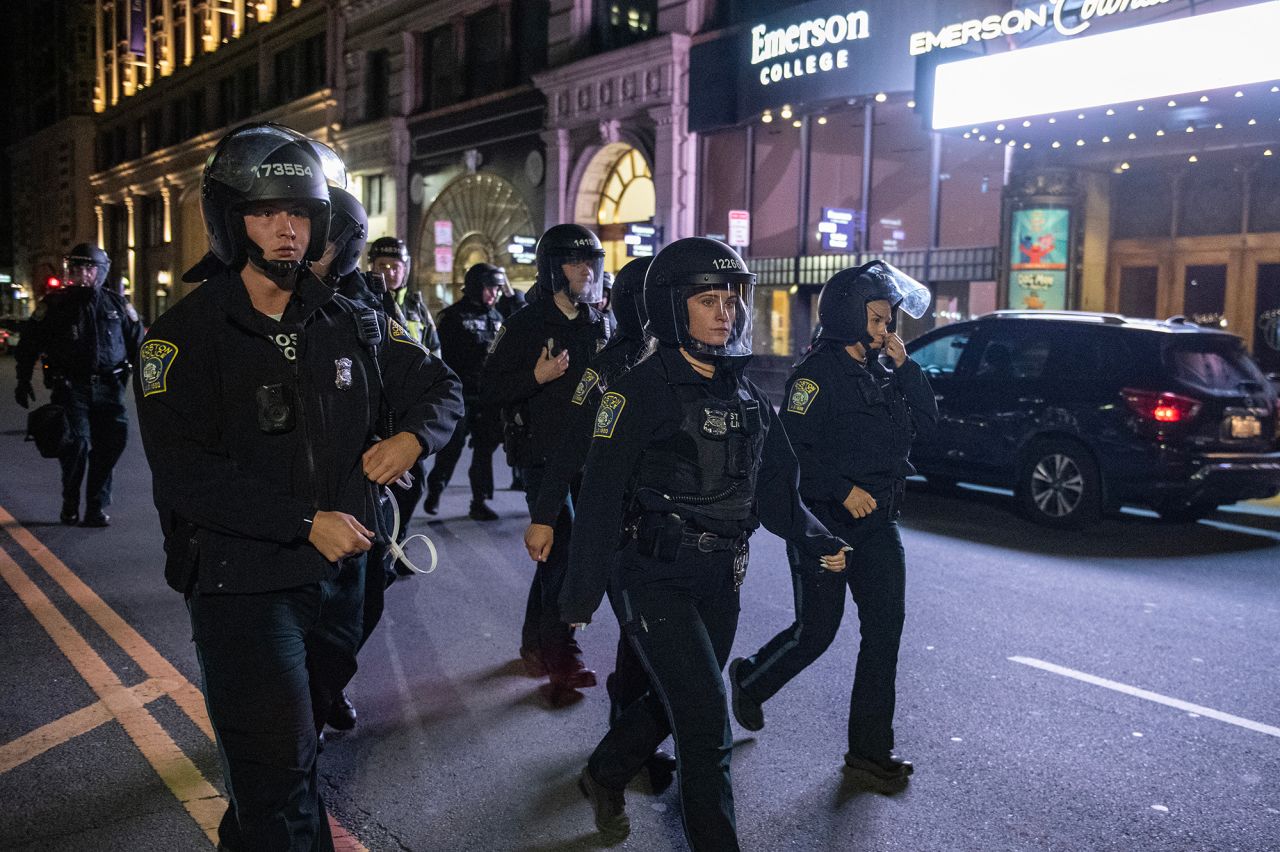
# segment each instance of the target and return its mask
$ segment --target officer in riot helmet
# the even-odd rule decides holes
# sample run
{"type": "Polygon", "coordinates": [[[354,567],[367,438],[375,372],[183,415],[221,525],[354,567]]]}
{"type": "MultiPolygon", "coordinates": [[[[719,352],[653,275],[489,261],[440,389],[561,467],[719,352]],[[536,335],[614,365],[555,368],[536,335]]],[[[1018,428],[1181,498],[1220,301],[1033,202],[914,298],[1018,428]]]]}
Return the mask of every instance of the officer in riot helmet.
{"type": "Polygon", "coordinates": [[[782,420],[800,462],[801,494],[817,518],[851,545],[853,570],[840,574],[815,569],[793,544],[788,547],[795,593],[795,622],[746,659],[736,659],[729,668],[735,718],[752,732],[764,727],[763,704],[830,646],[842,619],[846,584],[857,607],[861,638],[851,696],[846,764],[851,779],[887,795],[904,790],[914,767],[894,755],[894,718],[897,659],[904,618],[905,562],[897,521],[901,509],[905,478],[915,472],[908,459],[912,440],[932,433],[938,417],[934,396],[922,369],[910,359],[895,329],[898,309],[918,318],[927,309],[931,295],[923,285],[881,260],[835,273],[820,292],[817,342],[790,375],[782,420]]]}
{"type": "Polygon", "coordinates": [[[614,381],[600,400],[581,488],[568,574],[561,597],[561,616],[573,624],[590,621],[608,586],[622,627],[654,686],[620,713],[593,753],[578,782],[594,808],[596,824],[609,841],[629,833],[622,790],[668,734],[674,734],[685,833],[693,850],[738,849],[729,764],[732,745],[721,674],[737,631],[740,585],[745,575],[750,533],[761,524],[800,547],[811,567],[844,571],[844,543],[827,532],[802,504],[796,486],[796,461],[769,399],[742,373],[751,354],[753,276],[733,249],[709,238],[675,240],[656,255],[645,276],[644,299],[649,332],[658,342],[657,352],[614,381]]]}
{"type": "Polygon", "coordinates": [[[167,554],[165,581],[186,598],[202,672],[202,686],[224,767],[229,804],[218,830],[220,846],[230,849],[333,849],[316,764],[320,732],[335,699],[356,670],[356,650],[361,638],[365,558],[377,536],[376,495],[423,456],[444,446],[462,410],[457,379],[391,319],[365,314],[307,270],[326,250],[332,202],[320,158],[296,132],[269,123],[240,126],[218,142],[202,173],[202,206],[211,253],[198,265],[207,279],[155,322],[142,346],[134,392],[167,554]]]}
{"type": "Polygon", "coordinates": [[[505,274],[500,268],[487,263],[477,263],[466,271],[461,299],[439,313],[439,332],[443,359],[458,375],[463,384],[467,415],[450,442],[440,453],[427,479],[427,494],[423,509],[434,516],[438,511],[440,498],[451,477],[469,436],[473,452],[468,474],[471,491],[470,518],[479,521],[497,520],[498,516],[485,502],[494,495],[492,456],[502,440],[501,417],[497,410],[482,405],[480,395],[481,374],[488,350],[499,334],[504,319],[495,306],[504,285],[509,287],[505,274]]]}
{"type": "MultiPolygon", "coordinates": [[[[603,317],[594,306],[600,300],[604,253],[596,234],[577,224],[560,224],[546,230],[536,247],[539,298],[514,314],[502,327],[485,364],[481,384],[482,404],[502,409],[508,458],[520,471],[531,511],[539,493],[549,455],[562,436],[574,391],[593,357],[603,348],[607,340],[603,317]]],[[[574,690],[596,685],[595,673],[585,668],[572,629],[560,618],[558,599],[566,568],[574,502],[567,497],[556,510],[554,546],[536,568],[530,589],[521,635],[520,654],[531,676],[549,675],[553,705],[574,699],[574,690]]]]}
{"type": "Polygon", "coordinates": [[[17,382],[14,396],[23,409],[36,398],[31,379],[36,359],[43,358],[43,382],[51,392],[51,401],[64,409],[69,435],[58,456],[61,469],[62,496],[61,523],[104,528],[110,523],[105,510],[110,503],[113,468],[125,448],[128,430],[124,396],[130,369],[136,367],[143,330],[135,309],[124,296],[105,286],[110,266],[108,255],[96,245],[80,242],[64,259],[63,286],[49,290],[25,325],[16,352],[17,382]],[[81,520],[80,501],[82,483],[86,489],[85,512],[81,520]]]}
{"type": "Polygon", "coordinates": [[[410,286],[411,260],[408,249],[404,241],[396,237],[384,236],[373,241],[368,247],[369,271],[382,277],[387,293],[383,298],[385,309],[389,315],[395,316],[425,348],[433,352],[439,353],[439,340],[435,323],[423,297],[417,289],[410,286]]]}

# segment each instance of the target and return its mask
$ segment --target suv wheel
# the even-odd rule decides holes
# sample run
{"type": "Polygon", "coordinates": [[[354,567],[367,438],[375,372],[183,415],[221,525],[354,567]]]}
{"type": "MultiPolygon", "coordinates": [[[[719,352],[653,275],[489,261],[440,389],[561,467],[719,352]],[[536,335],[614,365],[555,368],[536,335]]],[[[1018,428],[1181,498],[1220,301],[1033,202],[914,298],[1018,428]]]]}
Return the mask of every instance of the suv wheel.
{"type": "Polygon", "coordinates": [[[1096,465],[1087,450],[1076,442],[1065,440],[1041,440],[1032,443],[1025,453],[1017,484],[1017,498],[1028,518],[1043,525],[1066,529],[1075,529],[1097,521],[1100,515],[1101,497],[1100,480],[1096,465]]]}

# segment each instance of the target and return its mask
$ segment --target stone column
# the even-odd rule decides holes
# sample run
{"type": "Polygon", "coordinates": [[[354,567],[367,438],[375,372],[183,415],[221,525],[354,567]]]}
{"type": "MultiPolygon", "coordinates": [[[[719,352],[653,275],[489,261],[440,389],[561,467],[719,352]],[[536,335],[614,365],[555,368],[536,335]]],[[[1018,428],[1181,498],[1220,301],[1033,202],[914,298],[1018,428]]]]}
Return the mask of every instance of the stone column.
{"type": "Polygon", "coordinates": [[[570,177],[572,165],[572,152],[568,130],[564,128],[555,128],[544,131],[541,135],[545,148],[546,164],[544,182],[544,210],[546,227],[572,221],[571,206],[568,197],[568,181],[570,177]]]}

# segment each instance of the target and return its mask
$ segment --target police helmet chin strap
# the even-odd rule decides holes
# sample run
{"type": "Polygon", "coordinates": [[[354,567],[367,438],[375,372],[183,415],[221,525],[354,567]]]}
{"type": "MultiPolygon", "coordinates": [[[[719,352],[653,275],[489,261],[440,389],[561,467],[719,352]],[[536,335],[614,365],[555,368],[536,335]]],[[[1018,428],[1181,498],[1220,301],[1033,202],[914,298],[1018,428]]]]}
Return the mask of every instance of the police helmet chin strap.
{"type": "Polygon", "coordinates": [[[247,246],[248,261],[275,283],[285,289],[291,289],[295,285],[300,274],[308,265],[303,261],[285,261],[267,260],[262,249],[250,239],[247,246]]]}
{"type": "Polygon", "coordinates": [[[401,525],[401,520],[398,504],[391,492],[389,486],[383,486],[385,496],[391,503],[393,522],[389,538],[388,547],[395,560],[402,564],[413,573],[421,575],[433,573],[438,566],[438,552],[432,540],[424,534],[415,534],[407,537],[403,543],[398,542],[401,525]],[[425,544],[430,554],[430,562],[429,567],[422,569],[415,565],[405,554],[404,546],[417,539],[421,539],[425,544]]]}

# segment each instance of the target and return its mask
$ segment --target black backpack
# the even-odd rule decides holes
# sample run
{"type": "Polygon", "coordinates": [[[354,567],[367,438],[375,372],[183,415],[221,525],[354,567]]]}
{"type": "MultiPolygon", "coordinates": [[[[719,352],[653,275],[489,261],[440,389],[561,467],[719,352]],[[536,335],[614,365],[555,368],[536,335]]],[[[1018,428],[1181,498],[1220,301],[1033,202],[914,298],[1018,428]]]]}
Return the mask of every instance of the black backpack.
{"type": "Polygon", "coordinates": [[[34,441],[41,456],[45,458],[57,458],[67,449],[71,442],[71,432],[65,407],[55,403],[49,403],[35,409],[28,414],[26,441],[34,441]]]}

